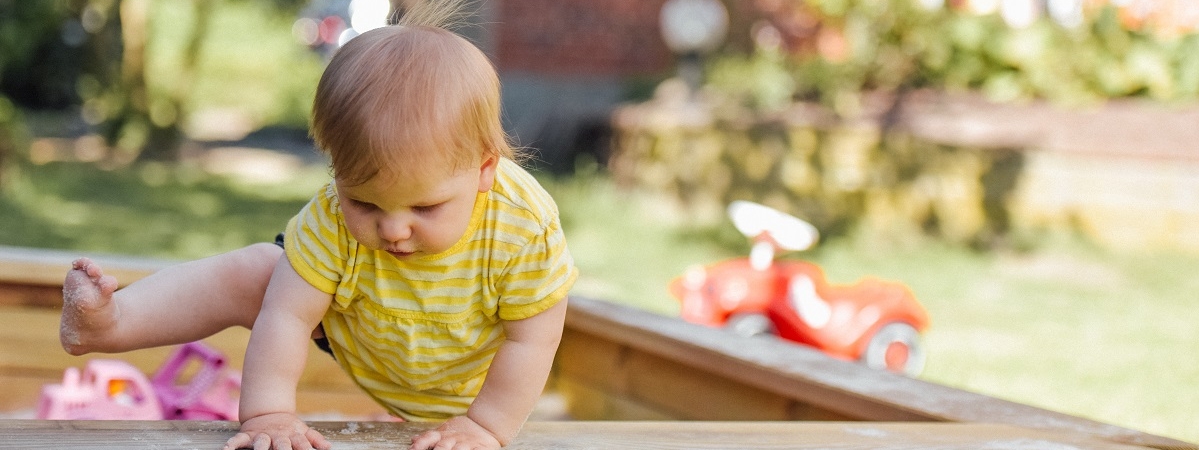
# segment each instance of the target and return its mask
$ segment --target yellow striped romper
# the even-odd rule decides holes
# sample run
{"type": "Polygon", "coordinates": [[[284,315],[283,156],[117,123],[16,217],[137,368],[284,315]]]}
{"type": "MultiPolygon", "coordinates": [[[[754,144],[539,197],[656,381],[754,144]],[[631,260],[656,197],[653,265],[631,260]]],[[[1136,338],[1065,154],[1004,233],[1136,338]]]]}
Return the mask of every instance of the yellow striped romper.
{"type": "Polygon", "coordinates": [[[321,322],[336,360],[359,386],[393,414],[408,420],[438,420],[464,414],[479,391],[504,334],[501,321],[525,319],[546,310],[565,297],[578,275],[567,248],[554,202],[530,174],[510,160],[502,159],[491,191],[477,195],[469,227],[462,238],[447,251],[405,262],[361,245],[348,233],[332,182],[322,190],[287,225],[284,244],[287,258],[300,275],[316,288],[335,297],[321,322]]]}

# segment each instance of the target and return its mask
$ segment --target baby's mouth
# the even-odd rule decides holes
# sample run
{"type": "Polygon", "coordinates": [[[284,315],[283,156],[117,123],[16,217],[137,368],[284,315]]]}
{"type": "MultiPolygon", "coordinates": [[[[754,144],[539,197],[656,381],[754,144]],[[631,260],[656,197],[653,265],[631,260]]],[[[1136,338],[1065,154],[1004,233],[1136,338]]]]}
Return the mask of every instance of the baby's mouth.
{"type": "Polygon", "coordinates": [[[405,258],[411,256],[417,252],[413,251],[402,251],[384,250],[388,253],[395,257],[400,258],[405,258]]]}

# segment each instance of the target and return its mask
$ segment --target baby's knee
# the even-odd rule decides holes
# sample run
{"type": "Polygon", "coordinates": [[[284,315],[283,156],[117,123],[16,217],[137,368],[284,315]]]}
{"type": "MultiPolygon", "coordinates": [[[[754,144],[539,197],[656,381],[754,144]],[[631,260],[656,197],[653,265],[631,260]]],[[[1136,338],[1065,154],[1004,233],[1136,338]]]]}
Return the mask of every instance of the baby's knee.
{"type": "Polygon", "coordinates": [[[241,251],[245,253],[247,258],[251,261],[261,264],[265,264],[273,267],[283,255],[283,249],[278,245],[271,243],[260,242],[244,247],[241,251]]]}
{"type": "Polygon", "coordinates": [[[219,257],[222,276],[232,277],[236,279],[258,280],[264,287],[284,251],[274,244],[264,243],[256,243],[230,252],[219,257]]]}

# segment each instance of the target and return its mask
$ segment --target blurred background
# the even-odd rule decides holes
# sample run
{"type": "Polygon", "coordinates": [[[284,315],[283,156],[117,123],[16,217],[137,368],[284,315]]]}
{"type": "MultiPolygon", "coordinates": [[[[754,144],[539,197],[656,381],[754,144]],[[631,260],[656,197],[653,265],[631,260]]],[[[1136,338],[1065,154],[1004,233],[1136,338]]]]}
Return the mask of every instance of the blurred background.
{"type": "MultiPolygon", "coordinates": [[[[930,312],[925,380],[1183,440],[1199,442],[1199,344],[1199,114],[1199,2],[1184,0],[723,0],[578,0],[472,0],[474,14],[458,30],[490,55],[503,81],[504,122],[513,139],[531,154],[534,172],[557,199],[572,251],[583,274],[573,293],[678,315],[666,285],[690,266],[745,254],[750,246],[722,214],[732,200],[754,200],[799,216],[817,226],[823,239],[813,250],[784,256],[815,261],[839,284],[870,276],[905,282],[930,312]]],[[[385,22],[393,6],[384,1],[230,0],[0,0],[0,245],[184,259],[214,254],[272,238],[329,176],[305,129],[312,95],[324,63],[341,42],[385,22]]]]}

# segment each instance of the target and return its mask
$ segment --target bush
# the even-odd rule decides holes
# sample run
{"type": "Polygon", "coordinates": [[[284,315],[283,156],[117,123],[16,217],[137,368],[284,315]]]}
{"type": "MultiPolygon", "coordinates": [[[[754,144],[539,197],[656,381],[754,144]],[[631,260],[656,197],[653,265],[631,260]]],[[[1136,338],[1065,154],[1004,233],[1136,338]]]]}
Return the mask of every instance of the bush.
{"type": "Polygon", "coordinates": [[[752,55],[731,55],[717,59],[711,66],[711,85],[717,91],[732,94],[741,104],[752,108],[775,107],[797,100],[818,100],[847,118],[858,112],[860,92],[922,88],[980,91],[997,102],[1042,99],[1065,104],[1087,104],[1118,97],[1142,97],[1163,101],[1185,101],[1199,99],[1199,35],[1155,33],[1151,28],[1132,29],[1122,24],[1117,9],[1109,5],[1095,10],[1078,25],[1068,28],[1046,17],[1022,27],[1010,26],[996,14],[980,15],[953,9],[924,9],[912,1],[841,0],[833,1],[793,2],[786,11],[775,11],[773,18],[801,16],[816,24],[814,30],[792,39],[757,39],[760,45],[752,55]]]}

